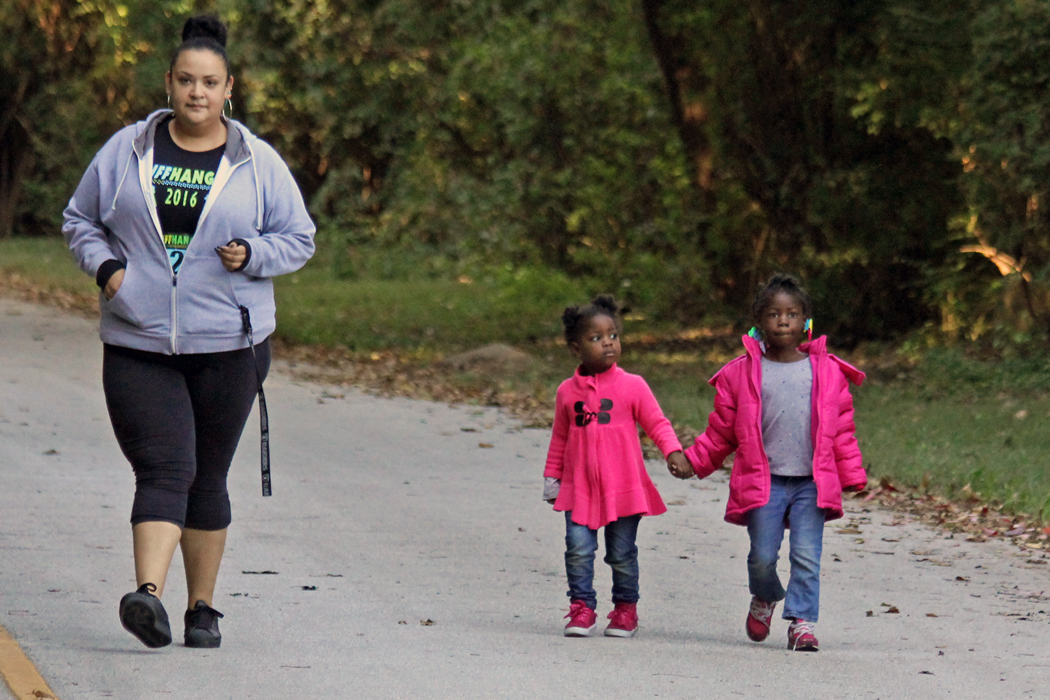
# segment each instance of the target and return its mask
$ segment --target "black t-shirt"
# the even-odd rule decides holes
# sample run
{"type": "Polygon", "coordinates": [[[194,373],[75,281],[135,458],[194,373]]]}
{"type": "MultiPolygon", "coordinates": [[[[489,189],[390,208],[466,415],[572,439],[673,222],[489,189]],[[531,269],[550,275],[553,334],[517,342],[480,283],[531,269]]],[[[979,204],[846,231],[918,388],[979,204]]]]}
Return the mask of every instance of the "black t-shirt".
{"type": "Polygon", "coordinates": [[[203,207],[225,149],[225,145],[203,152],[193,152],[182,149],[174,143],[168,128],[169,120],[158,125],[155,136],[152,180],[157,211],[173,271],[177,273],[185,255],[185,251],[196,230],[203,207]]]}

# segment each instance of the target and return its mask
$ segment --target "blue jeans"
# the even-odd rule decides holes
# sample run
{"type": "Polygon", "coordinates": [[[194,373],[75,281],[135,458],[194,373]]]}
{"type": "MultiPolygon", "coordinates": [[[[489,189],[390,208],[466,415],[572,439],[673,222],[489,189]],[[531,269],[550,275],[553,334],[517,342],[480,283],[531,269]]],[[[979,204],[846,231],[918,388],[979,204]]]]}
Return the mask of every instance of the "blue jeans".
{"type": "MultiPolygon", "coordinates": [[[[638,550],[635,543],[638,526],[642,516],[638,514],[621,518],[605,525],[605,539],[606,555],[604,560],[612,569],[612,599],[614,603],[622,602],[633,603],[639,601],[639,585],[638,550]]],[[[582,600],[593,610],[597,605],[597,596],[593,587],[594,565],[595,556],[598,546],[598,531],[573,522],[570,511],[565,513],[566,521],[566,546],[565,561],[569,587],[568,596],[573,600],[582,600]]]]}
{"type": "Polygon", "coordinates": [[[817,506],[817,489],[812,477],[785,477],[773,475],[771,479],[770,499],[767,504],[750,512],[748,526],[751,545],[748,560],[749,587],[751,594],[767,602],[785,601],[783,619],[803,619],[816,623],[819,614],[820,562],[825,514],[823,509],[817,506]],[[786,593],[777,574],[776,566],[785,528],[790,521],[789,557],[791,566],[789,582],[786,593]]]}

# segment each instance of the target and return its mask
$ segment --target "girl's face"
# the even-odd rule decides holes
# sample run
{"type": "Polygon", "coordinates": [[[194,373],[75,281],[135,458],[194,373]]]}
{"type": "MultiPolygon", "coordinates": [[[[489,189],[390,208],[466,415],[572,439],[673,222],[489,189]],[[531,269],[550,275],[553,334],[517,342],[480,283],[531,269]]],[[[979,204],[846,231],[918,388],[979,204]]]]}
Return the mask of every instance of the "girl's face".
{"type": "Polygon", "coordinates": [[[171,98],[171,105],[180,126],[195,130],[207,129],[219,125],[224,103],[231,93],[234,78],[227,74],[227,68],[221,56],[207,49],[187,49],[179,54],[170,72],[165,75],[167,91],[171,98]]]}
{"type": "Polygon", "coordinates": [[[758,320],[758,326],[764,341],[768,347],[780,350],[795,349],[801,340],[806,319],[802,305],[796,297],[784,291],[777,293],[769,304],[762,312],[758,320]]]}
{"type": "Polygon", "coordinates": [[[586,321],[582,332],[578,340],[571,344],[571,348],[580,361],[586,373],[590,375],[596,375],[609,369],[620,359],[621,349],[619,334],[615,321],[611,317],[604,315],[597,315],[586,321]]]}

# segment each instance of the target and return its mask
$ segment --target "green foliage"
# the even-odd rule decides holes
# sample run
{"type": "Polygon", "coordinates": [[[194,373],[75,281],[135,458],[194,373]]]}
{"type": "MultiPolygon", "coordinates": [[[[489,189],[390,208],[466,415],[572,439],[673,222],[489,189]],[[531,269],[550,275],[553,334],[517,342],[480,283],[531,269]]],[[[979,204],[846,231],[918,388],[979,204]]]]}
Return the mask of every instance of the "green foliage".
{"type": "Polygon", "coordinates": [[[706,231],[707,243],[727,297],[742,307],[771,270],[784,269],[800,274],[812,288],[821,325],[843,344],[874,337],[889,337],[924,323],[934,313],[924,293],[925,271],[942,263],[950,239],[947,218],[963,204],[956,185],[957,166],[949,160],[951,144],[929,128],[925,97],[914,88],[898,96],[897,102],[872,101],[870,85],[884,82],[883,71],[900,61],[893,24],[907,25],[908,8],[881,1],[829,0],[811,3],[767,2],[718,2],[699,5],[682,1],[660,3],[655,18],[662,34],[674,39],[674,62],[693,71],[676,83],[708,111],[707,132],[713,160],[715,197],[730,208],[717,213],[739,223],[736,232],[706,231]],[[712,236],[726,240],[712,246],[712,236]]]}
{"type": "Polygon", "coordinates": [[[405,0],[162,0],[13,0],[0,7],[0,28],[14,40],[1,46],[0,115],[0,232],[50,233],[91,155],[114,130],[164,104],[163,75],[184,18],[198,11],[217,11],[230,23],[235,114],[275,145],[289,162],[322,229],[323,258],[337,277],[392,280],[459,279],[554,270],[585,291],[614,291],[639,311],[667,322],[740,317],[756,287],[777,267],[801,274],[817,299],[818,326],[844,345],[921,329],[960,341],[1021,345],[1043,342],[1050,331],[1050,149],[1046,121],[1050,55],[1050,5],[1032,0],[822,0],[808,3],[665,0],[450,0],[422,3],[405,0]]]}
{"type": "Polygon", "coordinates": [[[188,2],[127,0],[17,0],[0,5],[0,32],[14,40],[0,44],[0,73],[15,79],[0,81],[0,150],[3,154],[0,181],[0,236],[8,235],[14,227],[24,235],[53,234],[61,225],[61,213],[84,170],[101,144],[125,123],[142,117],[149,108],[163,106],[163,74],[167,66],[166,50],[182,21],[174,16],[190,9],[188,2]]]}
{"type": "Polygon", "coordinates": [[[703,277],[689,273],[676,294],[653,295],[646,290],[685,268],[672,262],[692,251],[679,234],[696,223],[681,147],[673,136],[659,89],[659,76],[645,50],[642,26],[632,3],[534,1],[525,3],[439,4],[427,7],[406,2],[260,5],[240,25],[252,42],[276,47],[255,56],[244,77],[253,90],[250,108],[261,129],[300,164],[299,175],[336,250],[335,263],[346,271],[359,266],[359,247],[379,246],[393,256],[433,256],[456,274],[477,274],[508,262],[517,267],[550,266],[630,296],[639,288],[648,300],[665,299],[665,310],[704,292],[703,277]]]}
{"type": "MultiPolygon", "coordinates": [[[[994,315],[989,325],[1002,332],[1008,328],[1029,332],[1034,324],[1042,337],[1050,330],[1050,125],[1046,118],[1050,104],[1050,5],[1026,0],[1010,0],[987,5],[973,22],[974,62],[966,80],[963,101],[963,124],[959,131],[958,145],[965,172],[963,183],[968,196],[969,218],[965,220],[965,231],[971,242],[985,246],[985,256],[994,251],[1012,264],[999,271],[1013,275],[1003,289],[1004,312],[994,315]],[[1021,306],[1023,310],[1012,311],[1009,306],[1021,306]]],[[[992,275],[991,264],[984,262],[985,269],[992,275]]]]}

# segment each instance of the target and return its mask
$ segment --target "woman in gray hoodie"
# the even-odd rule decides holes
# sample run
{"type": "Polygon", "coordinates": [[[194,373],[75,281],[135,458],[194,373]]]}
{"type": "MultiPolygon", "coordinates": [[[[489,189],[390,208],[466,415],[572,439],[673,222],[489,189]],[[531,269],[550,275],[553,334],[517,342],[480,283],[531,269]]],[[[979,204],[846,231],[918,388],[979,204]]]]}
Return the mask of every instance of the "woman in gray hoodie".
{"type": "Polygon", "coordinates": [[[181,546],[189,589],[184,638],[187,647],[219,647],[218,612],[211,607],[231,514],[225,480],[239,439],[270,360],[268,337],[276,327],[272,277],[300,269],[313,254],[315,228],[287,166],[274,150],[224,113],[234,87],[225,50],[226,28],[216,17],[204,16],[189,19],[165,77],[169,107],[117,132],[95,156],[66,209],[63,233],[81,269],[95,278],[100,290],[100,335],[104,345],[103,386],[115,435],[136,476],[136,491],[131,518],[138,589],[124,596],[118,609],[123,626],[149,647],[166,646],[173,638],[161,599],[174,548],[181,546]]]}

